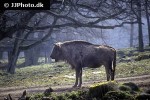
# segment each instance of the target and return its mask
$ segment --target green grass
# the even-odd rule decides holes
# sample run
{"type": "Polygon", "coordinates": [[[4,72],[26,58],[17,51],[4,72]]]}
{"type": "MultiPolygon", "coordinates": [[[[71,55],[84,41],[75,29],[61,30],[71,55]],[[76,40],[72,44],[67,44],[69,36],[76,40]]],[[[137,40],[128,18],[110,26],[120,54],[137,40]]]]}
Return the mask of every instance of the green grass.
{"type": "Polygon", "coordinates": [[[121,63],[117,64],[116,71],[116,76],[119,77],[135,76],[140,75],[149,74],[150,72],[150,59],[146,59],[146,60],[137,61],[133,62],[121,63]]]}
{"type": "MultiPolygon", "coordinates": [[[[36,66],[32,66],[23,68],[16,69],[16,73],[12,75],[10,74],[5,73],[7,72],[2,72],[1,70],[0,75],[1,75],[0,79],[0,87],[11,86],[35,86],[52,85],[60,85],[66,81],[68,79],[65,79],[63,74],[70,73],[68,72],[70,71],[65,69],[67,68],[66,64],[62,63],[59,63],[55,64],[45,64],[36,66]],[[59,65],[64,65],[61,68],[56,66],[59,65]],[[65,70],[65,73],[64,72],[65,70]]],[[[70,69],[69,67],[68,69],[70,69]]]]}
{"type": "MultiPolygon", "coordinates": [[[[75,80],[75,72],[66,64],[61,62],[59,63],[45,64],[36,66],[32,66],[23,68],[18,68],[16,69],[16,73],[12,75],[7,73],[3,71],[0,71],[0,87],[17,86],[24,86],[28,87],[33,86],[45,86],[64,85],[73,84],[75,80]],[[69,77],[70,75],[70,79],[69,77]]],[[[150,73],[150,60],[148,59],[144,60],[143,60],[135,62],[121,63],[117,64],[116,71],[116,77],[121,77],[134,76],[148,74],[150,73]]],[[[106,76],[105,71],[103,65],[102,67],[94,69],[86,68],[83,69],[83,82],[95,81],[103,79],[106,79],[106,76]]]]}

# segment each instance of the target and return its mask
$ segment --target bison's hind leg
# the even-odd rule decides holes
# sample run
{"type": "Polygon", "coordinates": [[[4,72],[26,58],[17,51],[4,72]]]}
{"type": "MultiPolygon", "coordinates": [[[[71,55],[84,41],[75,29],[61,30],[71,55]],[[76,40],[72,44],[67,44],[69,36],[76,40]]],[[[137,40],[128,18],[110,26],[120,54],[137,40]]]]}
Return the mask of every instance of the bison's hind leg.
{"type": "Polygon", "coordinates": [[[111,72],[111,79],[113,82],[115,75],[115,73],[114,68],[111,72]]]}
{"type": "Polygon", "coordinates": [[[78,87],[81,87],[82,83],[82,68],[80,68],[79,76],[79,80],[78,87]]]}
{"type": "Polygon", "coordinates": [[[110,71],[107,66],[106,68],[105,66],[106,76],[108,82],[110,79],[110,71]]]}
{"type": "Polygon", "coordinates": [[[111,80],[114,80],[115,76],[115,70],[116,64],[116,60],[114,61],[112,61],[112,69],[111,76],[111,80]]]}

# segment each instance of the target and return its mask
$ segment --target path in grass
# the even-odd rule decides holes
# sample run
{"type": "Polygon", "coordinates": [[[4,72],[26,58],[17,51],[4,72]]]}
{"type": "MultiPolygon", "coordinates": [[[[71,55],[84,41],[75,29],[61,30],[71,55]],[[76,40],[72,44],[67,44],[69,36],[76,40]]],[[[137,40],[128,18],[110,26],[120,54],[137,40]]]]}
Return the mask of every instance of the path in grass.
{"type": "MultiPolygon", "coordinates": [[[[23,91],[26,90],[28,91],[26,92],[30,94],[37,93],[43,93],[45,89],[49,88],[49,86],[43,86],[39,87],[28,87],[30,88],[22,87],[12,87],[4,88],[0,88],[0,100],[4,100],[2,99],[7,96],[9,94],[11,94],[12,97],[16,98],[20,97],[23,91]]],[[[136,83],[139,87],[141,87],[145,89],[150,89],[150,75],[144,75],[142,76],[131,77],[123,78],[117,78],[116,81],[119,82],[132,82],[136,83]]],[[[72,86],[71,85],[68,85],[64,86],[57,86],[51,87],[54,91],[55,92],[65,92],[79,89],[77,88],[72,88],[72,86]]],[[[83,87],[85,87],[85,88],[89,86],[94,83],[98,82],[99,81],[92,82],[94,81],[85,83],[83,83],[83,87]]],[[[104,81],[106,80],[102,80],[100,82],[104,81]]]]}

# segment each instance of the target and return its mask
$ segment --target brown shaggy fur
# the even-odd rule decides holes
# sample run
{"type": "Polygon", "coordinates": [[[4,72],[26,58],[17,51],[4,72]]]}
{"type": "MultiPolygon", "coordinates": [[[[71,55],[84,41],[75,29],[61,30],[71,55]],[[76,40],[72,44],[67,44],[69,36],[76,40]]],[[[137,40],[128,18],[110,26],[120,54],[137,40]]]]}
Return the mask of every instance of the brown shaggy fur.
{"type": "Polygon", "coordinates": [[[109,46],[105,45],[95,45],[88,42],[82,41],[69,41],[65,42],[60,42],[55,44],[54,48],[50,57],[56,61],[63,60],[61,61],[66,61],[68,63],[75,69],[76,73],[76,81],[74,85],[75,88],[78,85],[80,87],[82,83],[82,69],[83,67],[87,67],[96,68],[102,66],[100,65],[104,65],[106,70],[107,80],[108,82],[111,78],[111,80],[114,80],[115,73],[116,61],[116,50],[113,48],[109,46]],[[78,80],[79,78],[79,82],[78,84],[78,80]]]}

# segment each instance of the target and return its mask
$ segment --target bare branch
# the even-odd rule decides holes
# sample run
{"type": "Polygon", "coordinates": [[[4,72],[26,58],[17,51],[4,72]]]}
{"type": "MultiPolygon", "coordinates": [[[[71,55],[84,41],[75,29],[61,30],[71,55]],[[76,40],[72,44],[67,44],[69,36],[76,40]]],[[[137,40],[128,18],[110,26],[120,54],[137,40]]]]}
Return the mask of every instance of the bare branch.
{"type": "MultiPolygon", "coordinates": [[[[53,29],[53,27],[51,27],[48,33],[46,34],[48,35],[46,35],[41,39],[38,41],[37,41],[30,45],[26,46],[20,46],[21,51],[22,50],[25,50],[33,47],[34,46],[35,46],[49,38],[51,36],[53,29]]],[[[54,18],[54,20],[52,24],[52,26],[56,24],[57,20],[57,18],[54,18]]]]}

